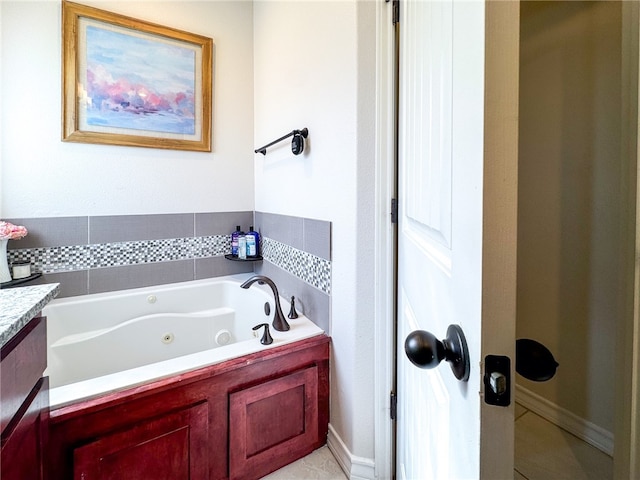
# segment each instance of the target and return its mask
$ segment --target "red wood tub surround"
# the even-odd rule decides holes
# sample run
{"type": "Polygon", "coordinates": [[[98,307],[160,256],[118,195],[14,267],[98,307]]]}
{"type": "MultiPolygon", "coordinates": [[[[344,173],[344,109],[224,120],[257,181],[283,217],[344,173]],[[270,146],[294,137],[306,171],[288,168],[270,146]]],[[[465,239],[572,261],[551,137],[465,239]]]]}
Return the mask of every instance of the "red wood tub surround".
{"type": "Polygon", "coordinates": [[[48,478],[52,480],[76,479],[89,480],[126,479],[172,480],[257,479],[302,457],[325,444],[328,431],[329,407],[329,337],[321,335],[213,365],[172,377],[53,410],[50,415],[50,450],[48,478]]]}

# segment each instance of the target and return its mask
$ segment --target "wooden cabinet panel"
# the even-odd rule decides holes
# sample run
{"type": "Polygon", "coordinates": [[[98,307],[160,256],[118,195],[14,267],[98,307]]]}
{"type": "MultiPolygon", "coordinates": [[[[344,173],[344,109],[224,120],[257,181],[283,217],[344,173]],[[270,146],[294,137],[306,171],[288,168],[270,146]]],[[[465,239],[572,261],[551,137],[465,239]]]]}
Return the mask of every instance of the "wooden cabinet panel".
{"type": "Polygon", "coordinates": [[[15,423],[11,423],[2,436],[2,447],[0,457],[0,466],[1,470],[0,477],[4,480],[37,480],[42,479],[43,457],[47,446],[48,384],[48,377],[40,379],[25,402],[23,407],[15,418],[15,423]]]}
{"type": "Polygon", "coordinates": [[[0,411],[0,431],[4,432],[5,428],[14,417],[42,375],[46,367],[46,323],[43,317],[36,317],[24,326],[0,351],[0,403],[2,407],[0,411]]]}
{"type": "Polygon", "coordinates": [[[318,377],[317,367],[313,366],[300,371],[231,394],[229,401],[230,406],[229,421],[230,428],[229,435],[229,478],[234,479],[258,478],[288,463],[293,455],[309,451],[318,440],[318,397],[317,393],[318,377]]]}
{"type": "Polygon", "coordinates": [[[127,479],[174,480],[204,479],[208,477],[207,465],[208,415],[207,403],[203,403],[193,407],[138,424],[129,429],[101,437],[97,440],[74,450],[74,480],[123,480],[127,479]]]}
{"type": "Polygon", "coordinates": [[[0,477],[4,480],[39,480],[43,478],[43,461],[46,453],[48,433],[48,407],[49,403],[48,390],[48,378],[42,378],[46,365],[46,325],[44,317],[37,317],[32,319],[0,349],[0,424],[1,438],[0,477]]]}

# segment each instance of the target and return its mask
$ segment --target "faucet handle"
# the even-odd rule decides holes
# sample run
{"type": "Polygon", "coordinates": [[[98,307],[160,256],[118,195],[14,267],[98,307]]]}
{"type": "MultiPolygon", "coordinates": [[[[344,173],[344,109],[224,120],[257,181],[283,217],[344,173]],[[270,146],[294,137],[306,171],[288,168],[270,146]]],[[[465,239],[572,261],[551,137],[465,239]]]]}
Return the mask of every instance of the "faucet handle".
{"type": "Polygon", "coordinates": [[[299,317],[299,316],[296,311],[295,304],[295,297],[293,296],[291,297],[290,306],[290,310],[288,314],[288,318],[290,319],[294,319],[299,317]]]}
{"type": "Polygon", "coordinates": [[[251,329],[255,331],[263,327],[265,327],[265,329],[262,337],[260,341],[261,344],[265,345],[269,345],[273,343],[273,339],[270,333],[269,329],[269,325],[266,323],[256,325],[251,329]]]}

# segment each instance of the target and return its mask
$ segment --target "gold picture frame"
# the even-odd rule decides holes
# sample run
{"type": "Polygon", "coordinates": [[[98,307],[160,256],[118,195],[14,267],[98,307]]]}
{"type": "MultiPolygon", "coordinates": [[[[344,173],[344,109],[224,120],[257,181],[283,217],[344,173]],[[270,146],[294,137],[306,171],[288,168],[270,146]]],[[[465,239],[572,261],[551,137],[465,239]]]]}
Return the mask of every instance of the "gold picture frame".
{"type": "Polygon", "coordinates": [[[63,0],[62,5],[63,70],[63,141],[100,144],[211,152],[211,132],[213,39],[63,0]]]}

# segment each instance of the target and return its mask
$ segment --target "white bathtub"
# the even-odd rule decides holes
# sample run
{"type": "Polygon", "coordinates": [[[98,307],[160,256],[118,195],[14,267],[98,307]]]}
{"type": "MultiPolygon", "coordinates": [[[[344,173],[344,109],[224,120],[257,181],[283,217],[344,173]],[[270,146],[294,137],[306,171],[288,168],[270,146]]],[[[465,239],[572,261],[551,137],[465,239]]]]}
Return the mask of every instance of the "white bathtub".
{"type": "MultiPolygon", "coordinates": [[[[288,332],[276,332],[271,326],[274,309],[273,295],[268,287],[255,283],[247,290],[239,286],[253,274],[243,274],[217,278],[53,300],[42,312],[47,318],[48,366],[45,373],[50,377],[50,403],[53,408],[114,391],[120,390],[270,348],[322,334],[322,330],[304,316],[289,321],[291,328],[288,332]],[[266,347],[259,342],[263,330],[255,332],[251,329],[259,323],[269,323],[274,342],[266,347]],[[271,313],[267,318],[264,303],[269,303],[271,313]]],[[[289,310],[286,299],[280,298],[285,316],[289,310]]]]}

